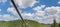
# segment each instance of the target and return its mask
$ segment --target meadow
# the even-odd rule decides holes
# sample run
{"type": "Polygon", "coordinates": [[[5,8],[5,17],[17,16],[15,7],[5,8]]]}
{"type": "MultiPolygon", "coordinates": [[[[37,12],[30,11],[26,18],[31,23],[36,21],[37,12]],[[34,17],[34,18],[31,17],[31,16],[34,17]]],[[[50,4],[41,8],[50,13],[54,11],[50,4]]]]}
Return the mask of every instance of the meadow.
{"type": "MultiPolygon", "coordinates": [[[[16,20],[12,21],[0,21],[0,27],[22,27],[22,21],[20,20],[16,20]]],[[[51,27],[51,25],[49,24],[45,24],[36,22],[36,21],[29,20],[25,22],[28,24],[27,27],[51,27]]]]}

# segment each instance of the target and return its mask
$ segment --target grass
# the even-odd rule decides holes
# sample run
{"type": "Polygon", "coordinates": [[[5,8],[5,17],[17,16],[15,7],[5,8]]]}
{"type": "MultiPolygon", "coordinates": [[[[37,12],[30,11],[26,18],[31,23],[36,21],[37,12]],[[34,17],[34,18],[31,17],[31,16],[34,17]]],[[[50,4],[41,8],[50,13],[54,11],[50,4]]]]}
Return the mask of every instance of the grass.
{"type": "MultiPolygon", "coordinates": [[[[22,21],[20,20],[17,20],[13,21],[0,21],[0,27],[22,27],[22,21]]],[[[26,26],[31,27],[50,27],[50,25],[48,24],[44,24],[33,21],[29,20],[25,22],[29,25],[26,26]]]]}

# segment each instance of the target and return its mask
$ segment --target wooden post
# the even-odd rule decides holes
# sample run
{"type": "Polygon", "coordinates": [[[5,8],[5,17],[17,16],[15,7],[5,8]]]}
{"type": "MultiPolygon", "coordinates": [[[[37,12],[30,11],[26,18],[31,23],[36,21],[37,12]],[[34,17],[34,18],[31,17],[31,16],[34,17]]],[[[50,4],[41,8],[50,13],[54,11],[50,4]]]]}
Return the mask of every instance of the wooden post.
{"type": "Polygon", "coordinates": [[[17,7],[14,2],[14,0],[11,0],[12,3],[16,10],[22,21],[22,27],[26,27],[26,23],[20,13],[17,7]]]}

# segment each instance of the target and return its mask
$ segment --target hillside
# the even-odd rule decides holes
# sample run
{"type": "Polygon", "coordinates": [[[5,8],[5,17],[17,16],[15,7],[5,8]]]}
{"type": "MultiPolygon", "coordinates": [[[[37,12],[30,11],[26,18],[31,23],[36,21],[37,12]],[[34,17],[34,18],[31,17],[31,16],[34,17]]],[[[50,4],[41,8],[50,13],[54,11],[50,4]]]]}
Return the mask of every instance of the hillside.
{"type": "MultiPolygon", "coordinates": [[[[0,21],[0,27],[22,27],[22,21],[20,20],[17,20],[13,21],[0,21]]],[[[41,24],[37,22],[29,20],[25,22],[29,23],[28,24],[28,27],[50,27],[50,25],[48,24],[41,24]]]]}

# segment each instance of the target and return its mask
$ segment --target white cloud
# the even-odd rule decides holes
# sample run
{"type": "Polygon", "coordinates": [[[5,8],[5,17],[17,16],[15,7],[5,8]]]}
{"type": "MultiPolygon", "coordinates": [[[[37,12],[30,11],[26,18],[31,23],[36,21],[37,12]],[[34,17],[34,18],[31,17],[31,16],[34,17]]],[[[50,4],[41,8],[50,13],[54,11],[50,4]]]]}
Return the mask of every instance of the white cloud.
{"type": "Polygon", "coordinates": [[[37,11],[35,15],[40,16],[44,16],[45,14],[45,12],[43,11],[38,11],[38,13],[37,11]]]}
{"type": "Polygon", "coordinates": [[[49,15],[53,15],[57,14],[57,13],[60,8],[60,7],[56,7],[52,6],[53,7],[47,7],[45,8],[45,12],[49,14],[49,15]]]}
{"type": "MultiPolygon", "coordinates": [[[[28,20],[32,20],[36,21],[40,23],[50,24],[53,23],[53,19],[55,18],[58,24],[59,21],[60,23],[60,17],[59,19],[60,15],[59,12],[60,14],[60,7],[58,6],[54,7],[56,6],[52,6],[50,7],[46,7],[45,10],[44,11],[38,10],[34,10],[38,12],[34,13],[21,13],[23,18],[28,20]],[[48,13],[48,16],[44,16],[44,15],[48,13]],[[51,14],[52,14],[52,15],[51,16],[51,14]]],[[[7,11],[12,13],[16,15],[16,13],[14,9],[15,8],[8,8],[8,10],[7,11]]],[[[43,6],[41,7],[45,7],[46,6],[43,6]]],[[[1,15],[0,14],[0,16],[1,16],[1,15]]]]}
{"type": "MultiPolygon", "coordinates": [[[[29,13],[21,13],[23,18],[26,19],[32,20],[34,15],[35,14],[29,13]]],[[[10,6],[7,10],[7,12],[9,12],[18,17],[16,10],[12,7],[10,9],[10,6]]]]}
{"type": "Polygon", "coordinates": [[[6,0],[0,0],[0,3],[4,3],[8,1],[6,0]]]}
{"type": "Polygon", "coordinates": [[[60,22],[59,18],[60,19],[58,15],[49,15],[45,17],[47,21],[48,20],[49,21],[50,20],[49,24],[50,22],[50,24],[53,23],[54,18],[58,24],[60,22]]]}
{"type": "Polygon", "coordinates": [[[9,7],[7,10],[7,12],[13,13],[12,14],[17,16],[18,15],[16,11],[13,7],[9,7]]]}
{"type": "Polygon", "coordinates": [[[33,5],[36,3],[38,2],[35,0],[15,0],[16,3],[23,8],[35,6],[33,5]]]}
{"type": "Polygon", "coordinates": [[[23,16],[33,16],[35,14],[27,13],[22,13],[23,16]]]}
{"type": "Polygon", "coordinates": [[[38,6],[34,8],[32,9],[36,11],[41,11],[45,6],[46,5],[41,5],[39,6],[38,6]]]}
{"type": "Polygon", "coordinates": [[[22,17],[25,19],[32,20],[34,15],[35,14],[27,13],[22,13],[22,17]]]}
{"type": "Polygon", "coordinates": [[[60,1],[57,3],[60,4],[60,1]]]}
{"type": "Polygon", "coordinates": [[[0,10],[1,12],[1,8],[0,10]]]}
{"type": "MultiPolygon", "coordinates": [[[[53,19],[55,18],[58,24],[60,22],[59,18],[60,19],[59,17],[60,13],[59,15],[60,11],[60,7],[58,6],[54,7],[56,6],[50,6],[52,7],[47,7],[45,8],[45,12],[48,13],[48,16],[45,18],[50,19],[50,22],[52,18],[53,19]]],[[[52,21],[53,21],[54,20],[52,20],[52,21]]]]}
{"type": "Polygon", "coordinates": [[[53,22],[54,17],[58,24],[60,22],[59,18],[60,20],[59,16],[60,18],[60,7],[58,6],[52,6],[50,7],[46,7],[44,11],[42,11],[39,9],[38,8],[36,13],[38,14],[33,14],[36,15],[36,16],[35,17],[37,18],[36,19],[35,22],[37,19],[37,22],[48,24],[54,23],[53,22]],[[48,16],[44,16],[44,15],[48,13],[48,16]],[[36,17],[37,15],[38,16],[40,17],[39,18],[37,17],[36,17]],[[41,15],[41,16],[39,16],[39,15],[41,15]]]}
{"type": "Polygon", "coordinates": [[[5,14],[1,16],[3,16],[3,18],[12,18],[10,15],[6,14],[5,14]]]}
{"type": "Polygon", "coordinates": [[[8,14],[2,14],[4,15],[0,15],[1,20],[0,18],[0,20],[8,21],[11,20],[15,20],[19,19],[15,17],[8,14]]]}

